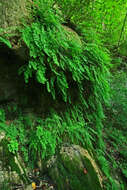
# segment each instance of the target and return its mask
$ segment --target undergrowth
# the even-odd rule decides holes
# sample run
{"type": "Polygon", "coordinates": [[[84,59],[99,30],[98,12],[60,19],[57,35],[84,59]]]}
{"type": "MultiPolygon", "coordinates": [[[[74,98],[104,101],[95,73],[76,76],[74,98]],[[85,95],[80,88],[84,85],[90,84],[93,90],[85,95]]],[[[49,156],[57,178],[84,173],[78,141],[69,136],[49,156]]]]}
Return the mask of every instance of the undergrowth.
{"type": "Polygon", "coordinates": [[[127,177],[127,153],[126,149],[127,143],[126,138],[127,140],[127,136],[125,132],[126,128],[127,114],[127,101],[126,97],[127,95],[126,82],[127,76],[125,71],[121,70],[120,71],[116,71],[111,79],[111,84],[112,94],[111,103],[109,107],[105,110],[106,118],[104,132],[104,137],[106,144],[106,156],[109,162],[110,167],[113,169],[112,172],[116,179],[120,178],[117,176],[121,176],[122,181],[123,179],[123,184],[121,184],[121,188],[124,189],[127,187],[126,181],[127,177]]]}
{"type": "Polygon", "coordinates": [[[22,117],[21,115],[17,120],[11,121],[6,122],[5,117],[4,110],[1,109],[0,112],[1,119],[0,126],[0,130],[5,132],[7,140],[8,140],[8,145],[9,151],[15,154],[18,150],[19,151],[23,154],[24,160],[26,163],[31,162],[32,166],[37,162],[37,158],[47,159],[48,157],[53,155],[56,151],[56,147],[59,148],[59,147],[63,142],[67,142],[71,143],[76,144],[80,143],[81,144],[88,149],[92,148],[91,137],[88,131],[89,130],[87,124],[86,124],[82,114],[78,109],[73,110],[72,114],[68,112],[64,115],[64,118],[55,113],[54,111],[44,120],[41,118],[36,118],[33,116],[30,117],[26,116],[22,117]]]}

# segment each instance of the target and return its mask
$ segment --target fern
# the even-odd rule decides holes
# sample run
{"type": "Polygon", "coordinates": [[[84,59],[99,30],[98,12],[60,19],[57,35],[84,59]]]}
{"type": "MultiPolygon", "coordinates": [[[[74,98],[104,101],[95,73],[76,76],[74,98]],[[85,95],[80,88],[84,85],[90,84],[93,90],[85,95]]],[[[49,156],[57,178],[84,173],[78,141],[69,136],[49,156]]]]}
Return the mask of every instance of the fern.
{"type": "Polygon", "coordinates": [[[3,120],[3,122],[0,126],[0,131],[4,131],[5,135],[8,140],[8,147],[9,151],[15,154],[16,154],[17,151],[22,152],[24,156],[24,160],[26,163],[31,162],[30,161],[32,157],[32,161],[33,165],[34,163],[37,159],[37,155],[38,155],[42,158],[40,159],[45,159],[54,154],[55,153],[57,148],[64,142],[72,143],[77,144],[81,144],[88,149],[92,149],[92,144],[91,142],[92,138],[88,131],[88,127],[85,123],[83,116],[84,115],[79,115],[77,109],[71,114],[68,109],[68,111],[65,115],[61,116],[56,113],[53,111],[49,116],[49,117],[44,120],[35,118],[35,122],[30,121],[30,117],[24,118],[22,117],[18,119],[7,125],[3,120]]]}
{"type": "Polygon", "coordinates": [[[2,37],[0,37],[0,43],[3,43],[10,48],[12,48],[12,46],[9,40],[6,39],[2,37]]]}
{"type": "Polygon", "coordinates": [[[62,143],[67,142],[81,145],[90,151],[92,150],[96,151],[97,157],[103,171],[112,184],[113,183],[112,178],[110,180],[110,172],[109,165],[105,158],[105,144],[103,138],[103,126],[102,122],[104,118],[103,105],[107,105],[109,102],[109,97],[110,91],[109,82],[110,72],[109,74],[110,61],[109,52],[103,47],[93,43],[86,43],[87,40],[85,32],[79,26],[78,30],[81,35],[79,37],[79,41],[69,33],[62,24],[61,14],[56,14],[53,8],[53,1],[48,1],[47,5],[44,0],[40,0],[39,2],[35,1],[37,6],[33,7],[33,22],[28,25],[25,25],[21,33],[23,41],[25,42],[29,50],[29,62],[24,65],[20,68],[20,74],[24,74],[25,82],[29,83],[31,77],[35,77],[37,82],[41,84],[43,88],[47,91],[47,97],[50,92],[52,97],[51,101],[53,105],[57,103],[63,105],[64,111],[56,109],[54,105],[50,110],[48,116],[37,125],[29,129],[32,133],[28,135],[29,142],[28,143],[30,155],[34,161],[36,160],[38,155],[45,159],[55,153],[55,152],[62,143]]]}

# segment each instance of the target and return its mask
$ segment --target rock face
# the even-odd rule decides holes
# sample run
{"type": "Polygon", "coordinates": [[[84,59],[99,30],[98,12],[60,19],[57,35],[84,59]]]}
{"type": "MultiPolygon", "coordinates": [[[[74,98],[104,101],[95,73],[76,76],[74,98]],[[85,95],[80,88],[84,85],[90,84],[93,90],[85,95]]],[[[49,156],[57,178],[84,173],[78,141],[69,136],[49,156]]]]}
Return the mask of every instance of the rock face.
{"type": "MultiPolygon", "coordinates": [[[[22,76],[18,74],[19,68],[22,66],[20,65],[24,65],[24,61],[20,56],[16,54],[14,50],[10,49],[6,46],[3,44],[1,45],[0,43],[0,108],[4,105],[5,110],[7,107],[6,105],[9,104],[19,105],[24,107],[28,105],[32,106],[32,102],[34,102],[34,98],[37,102],[37,98],[38,92],[36,86],[31,82],[29,85],[25,83],[23,74],[22,76]],[[35,95],[35,99],[34,97],[35,95]],[[28,100],[28,104],[27,102],[28,100]]],[[[14,117],[10,118],[13,119],[13,118],[14,117]]]]}
{"type": "Polygon", "coordinates": [[[54,182],[59,190],[71,190],[69,189],[76,190],[99,190],[103,189],[102,186],[102,179],[101,174],[95,162],[92,158],[88,152],[88,151],[77,145],[63,145],[59,153],[59,156],[53,157],[47,162],[47,167],[48,173],[51,178],[54,182]]]}
{"type": "Polygon", "coordinates": [[[5,183],[5,181],[9,184],[11,185],[16,184],[24,184],[22,183],[26,182],[26,174],[24,172],[25,170],[23,169],[24,167],[23,163],[18,153],[16,157],[13,153],[11,153],[9,152],[8,147],[8,143],[6,139],[5,140],[5,135],[6,134],[2,133],[0,135],[0,186],[1,188],[1,184],[5,183]]]}
{"type": "Polygon", "coordinates": [[[13,27],[13,28],[17,26],[19,26],[20,23],[21,25],[21,19],[27,16],[28,16],[28,12],[26,8],[27,3],[28,4],[26,0],[13,0],[7,1],[1,0],[0,3],[0,15],[1,19],[0,22],[0,27],[6,29],[13,27]]]}
{"type": "Polygon", "coordinates": [[[15,83],[17,83],[17,79],[15,70],[12,71],[13,67],[14,69],[13,65],[11,65],[12,63],[10,62],[10,66],[8,65],[7,64],[7,63],[1,60],[0,61],[0,68],[1,66],[0,73],[0,96],[1,94],[0,98],[0,102],[4,101],[8,101],[14,99],[15,95],[16,93],[17,95],[17,87],[16,89],[17,84],[15,83]],[[15,77],[14,75],[15,73],[15,77]]]}

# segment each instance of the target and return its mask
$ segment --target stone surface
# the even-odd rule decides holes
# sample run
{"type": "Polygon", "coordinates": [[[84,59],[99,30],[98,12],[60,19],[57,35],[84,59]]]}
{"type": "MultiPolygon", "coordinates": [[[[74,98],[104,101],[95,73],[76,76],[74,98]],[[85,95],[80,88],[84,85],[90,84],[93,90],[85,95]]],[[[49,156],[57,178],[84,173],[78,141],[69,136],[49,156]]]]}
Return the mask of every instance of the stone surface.
{"type": "Polygon", "coordinates": [[[23,92],[23,86],[24,82],[20,76],[18,74],[18,70],[21,64],[22,64],[22,60],[17,56],[16,56],[14,52],[7,47],[3,46],[0,46],[0,103],[3,102],[13,100],[17,100],[20,94],[21,88],[23,92]]]}
{"type": "Polygon", "coordinates": [[[102,178],[101,173],[95,162],[88,152],[88,151],[77,145],[65,145],[61,148],[59,156],[53,157],[47,162],[47,167],[48,173],[50,177],[54,182],[59,190],[67,190],[71,189],[76,190],[90,190],[94,189],[95,190],[99,190],[103,189],[102,186],[102,178]]]}
{"type": "Polygon", "coordinates": [[[1,133],[0,138],[0,184],[4,183],[4,181],[6,181],[12,183],[18,184],[22,184],[24,183],[26,179],[25,180],[25,176],[23,168],[24,166],[21,158],[18,153],[17,156],[17,157],[12,153],[9,152],[7,144],[8,144],[7,139],[6,141],[4,133],[1,133]]]}
{"type": "Polygon", "coordinates": [[[67,37],[70,41],[73,40],[75,40],[81,47],[82,43],[80,37],[74,30],[65,25],[62,25],[63,29],[66,31],[67,37]]]}

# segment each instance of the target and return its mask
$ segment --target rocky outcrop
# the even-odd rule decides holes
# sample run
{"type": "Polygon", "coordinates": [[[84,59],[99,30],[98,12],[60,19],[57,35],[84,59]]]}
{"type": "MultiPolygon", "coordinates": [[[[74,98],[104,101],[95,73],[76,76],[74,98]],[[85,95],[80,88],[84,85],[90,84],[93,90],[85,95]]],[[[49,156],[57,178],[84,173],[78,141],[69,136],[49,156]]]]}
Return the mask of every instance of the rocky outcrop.
{"type": "Polygon", "coordinates": [[[78,190],[99,190],[103,189],[102,186],[102,176],[100,171],[95,162],[88,152],[88,151],[77,145],[64,145],[60,150],[59,155],[55,157],[52,157],[47,163],[47,167],[48,173],[50,177],[54,182],[59,190],[71,190],[69,189],[78,190]]]}

